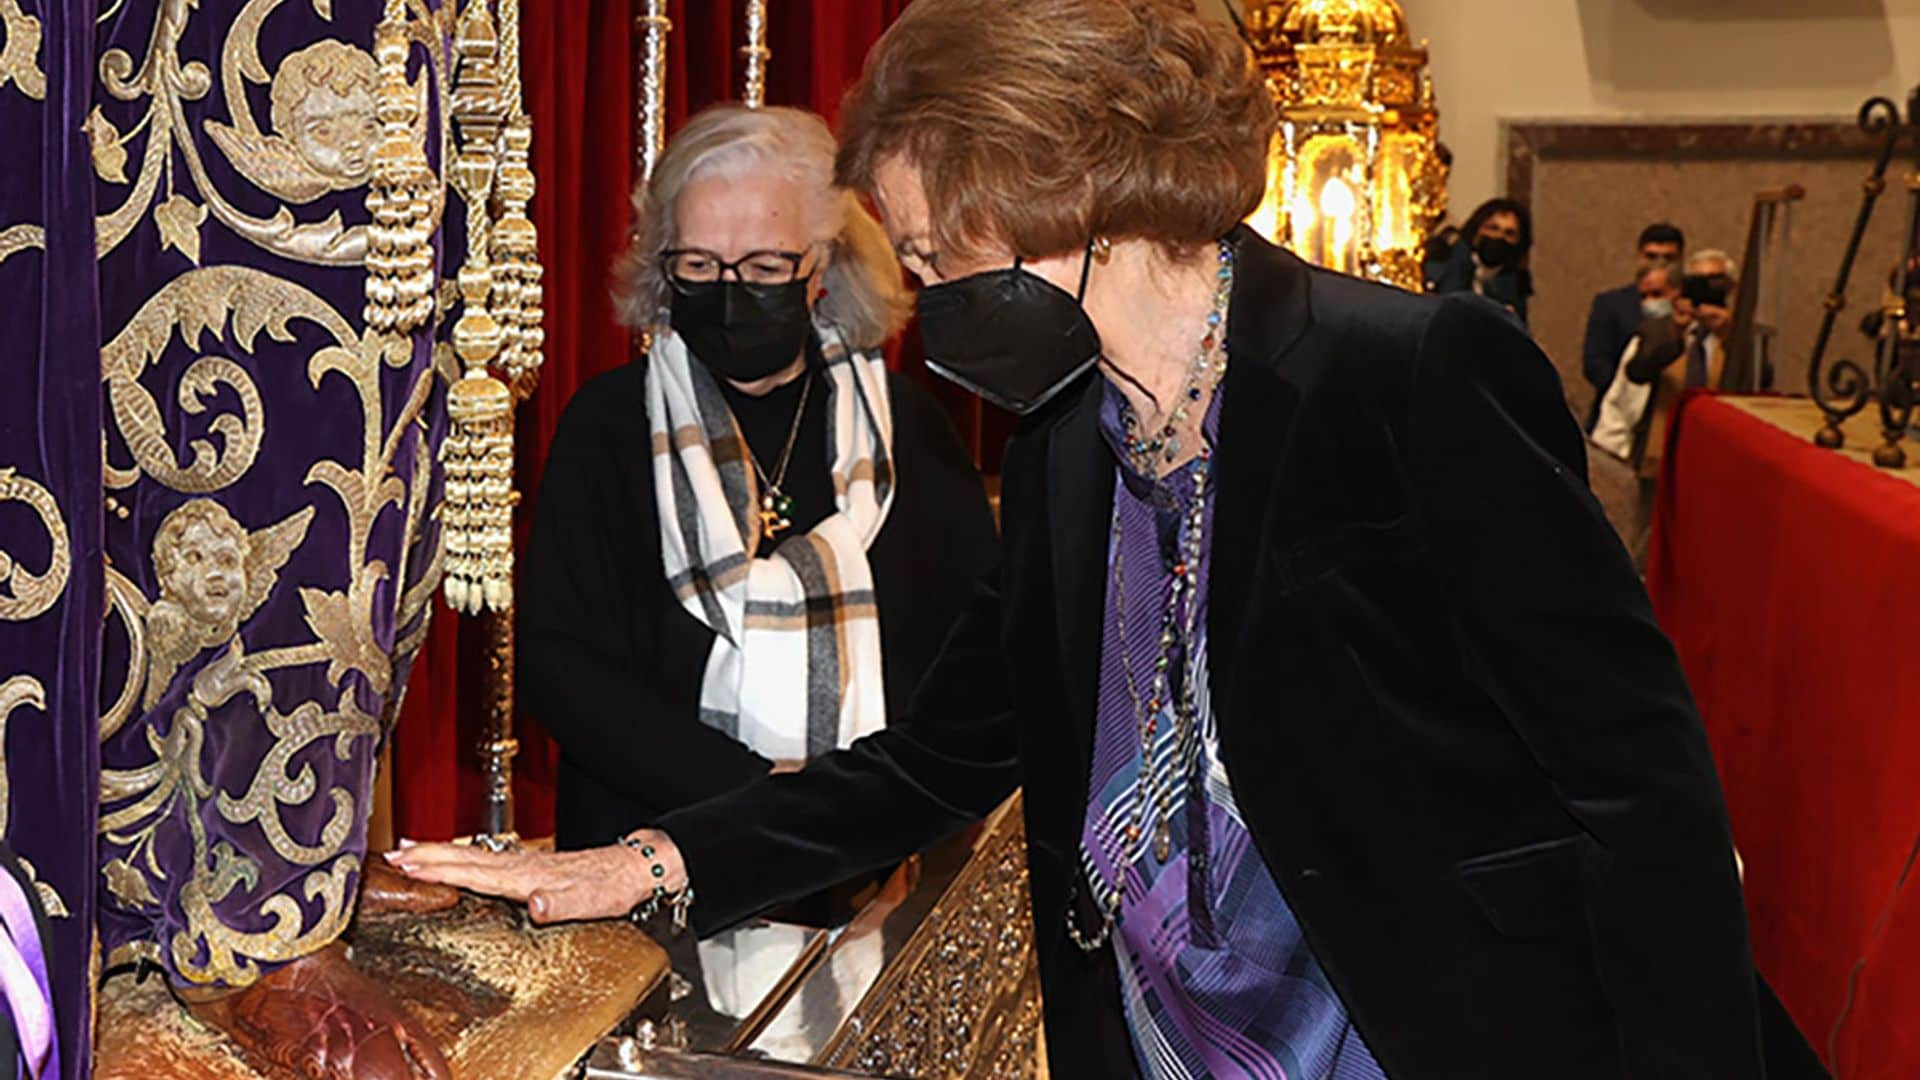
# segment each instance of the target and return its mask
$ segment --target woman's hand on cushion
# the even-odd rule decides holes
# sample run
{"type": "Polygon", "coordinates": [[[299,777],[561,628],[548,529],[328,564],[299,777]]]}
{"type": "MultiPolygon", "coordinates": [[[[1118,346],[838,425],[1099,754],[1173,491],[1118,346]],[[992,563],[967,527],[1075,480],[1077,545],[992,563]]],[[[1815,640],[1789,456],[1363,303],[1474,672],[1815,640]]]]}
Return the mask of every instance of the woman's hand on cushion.
{"type": "Polygon", "coordinates": [[[469,844],[401,842],[401,847],[384,855],[388,862],[409,876],[526,903],[535,924],[622,917],[651,895],[657,885],[674,894],[687,887],[685,867],[674,844],[661,832],[641,829],[634,838],[654,850],[651,858],[643,856],[640,849],[621,844],[570,852],[512,851],[498,854],[469,844]],[[660,875],[653,874],[655,864],[663,868],[660,875]]]}

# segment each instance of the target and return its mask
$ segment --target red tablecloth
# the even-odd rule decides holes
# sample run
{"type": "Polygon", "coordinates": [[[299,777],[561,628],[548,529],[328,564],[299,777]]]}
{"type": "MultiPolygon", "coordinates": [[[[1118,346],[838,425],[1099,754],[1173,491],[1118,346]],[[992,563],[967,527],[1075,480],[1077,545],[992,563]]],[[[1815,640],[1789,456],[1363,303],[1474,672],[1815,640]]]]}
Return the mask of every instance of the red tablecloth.
{"type": "MultiPolygon", "coordinates": [[[[1757,962],[1810,1039],[1846,1080],[1913,1080],[1920,1075],[1920,874],[1909,873],[1920,828],[1920,486],[1824,450],[1727,400],[1697,395],[1682,404],[1669,440],[1648,579],[1660,619],[1674,639],[1702,711],[1729,800],[1736,840],[1745,859],[1747,896],[1757,962]]],[[[1751,406],[1792,425],[1786,402],[1751,406]]]]}

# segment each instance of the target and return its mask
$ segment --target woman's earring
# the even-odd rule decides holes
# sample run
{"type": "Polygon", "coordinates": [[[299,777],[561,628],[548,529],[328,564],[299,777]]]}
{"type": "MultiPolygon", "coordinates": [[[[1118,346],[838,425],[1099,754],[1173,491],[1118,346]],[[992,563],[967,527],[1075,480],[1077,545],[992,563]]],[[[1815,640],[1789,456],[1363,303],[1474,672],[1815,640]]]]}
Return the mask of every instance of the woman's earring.
{"type": "Polygon", "coordinates": [[[1092,239],[1092,247],[1094,258],[1103,265],[1109,261],[1112,251],[1112,243],[1109,237],[1097,236],[1092,239]]]}

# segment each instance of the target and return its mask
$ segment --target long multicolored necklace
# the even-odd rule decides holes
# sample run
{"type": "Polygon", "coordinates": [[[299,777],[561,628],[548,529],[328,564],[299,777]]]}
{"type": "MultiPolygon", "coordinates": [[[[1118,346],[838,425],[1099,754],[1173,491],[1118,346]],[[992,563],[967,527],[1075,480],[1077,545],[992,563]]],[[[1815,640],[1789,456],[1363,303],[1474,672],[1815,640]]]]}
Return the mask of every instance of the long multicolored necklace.
{"type": "Polygon", "coordinates": [[[1177,400],[1159,428],[1150,435],[1140,434],[1143,425],[1130,404],[1123,403],[1121,412],[1125,447],[1136,471],[1150,479],[1157,476],[1161,466],[1178,460],[1181,446],[1180,435],[1188,421],[1192,407],[1206,398],[1207,393],[1224,375],[1227,359],[1224,344],[1226,316],[1230,302],[1235,270],[1234,250],[1228,241],[1219,241],[1213,311],[1207,316],[1207,328],[1177,400]]]}
{"type": "MultiPolygon", "coordinates": [[[[1100,892],[1093,898],[1102,923],[1091,936],[1081,933],[1070,901],[1065,917],[1069,939],[1084,952],[1093,953],[1106,945],[1119,918],[1127,873],[1141,858],[1149,811],[1153,813],[1151,845],[1155,860],[1163,864],[1171,857],[1173,798],[1177,777],[1190,769],[1196,741],[1200,663],[1196,646],[1199,608],[1198,583],[1205,554],[1212,448],[1203,441],[1191,471],[1194,492],[1177,540],[1173,578],[1162,617],[1153,671],[1143,695],[1127,641],[1125,564],[1119,501],[1115,502],[1110,529],[1115,632],[1120,645],[1123,673],[1135,721],[1139,755],[1127,824],[1119,829],[1122,847],[1110,881],[1089,880],[1100,892]],[[1153,751],[1162,713],[1169,701],[1173,705],[1174,752],[1156,769],[1153,751]],[[1178,696],[1172,693],[1170,672],[1177,656],[1185,660],[1178,696]]],[[[1234,269],[1232,248],[1221,242],[1214,311],[1181,400],[1158,439],[1142,441],[1132,434],[1136,424],[1129,409],[1122,413],[1128,429],[1127,448],[1137,470],[1152,480],[1161,461],[1177,460],[1179,425],[1185,422],[1188,409],[1224,376],[1227,362],[1224,328],[1234,269]]]]}
{"type": "Polygon", "coordinates": [[[791,516],[794,506],[792,498],[784,493],[782,488],[805,413],[814,373],[810,370],[803,374],[803,384],[798,405],[774,475],[770,479],[750,447],[742,437],[742,443],[759,479],[762,491],[758,515],[764,540],[774,542],[780,533],[792,526],[791,516]]]}
{"type": "Polygon", "coordinates": [[[1173,576],[1162,618],[1154,665],[1143,696],[1127,642],[1125,561],[1118,502],[1114,510],[1110,536],[1116,637],[1120,644],[1124,679],[1134,715],[1139,754],[1127,823],[1119,829],[1122,851],[1115,858],[1112,881],[1091,881],[1100,891],[1094,898],[1102,923],[1091,937],[1081,934],[1070,903],[1066,916],[1069,938],[1084,952],[1096,951],[1107,943],[1118,920],[1128,872],[1140,860],[1151,811],[1152,852],[1161,865],[1171,857],[1173,800],[1177,777],[1190,770],[1195,740],[1200,665],[1197,642],[1199,604],[1198,583],[1206,551],[1207,506],[1211,497],[1211,448],[1203,444],[1197,460],[1190,466],[1194,491],[1179,533],[1173,576]],[[1173,706],[1174,752],[1156,766],[1154,749],[1163,710],[1169,703],[1173,706]],[[1170,675],[1176,656],[1184,660],[1180,686],[1174,695],[1170,675]]]}

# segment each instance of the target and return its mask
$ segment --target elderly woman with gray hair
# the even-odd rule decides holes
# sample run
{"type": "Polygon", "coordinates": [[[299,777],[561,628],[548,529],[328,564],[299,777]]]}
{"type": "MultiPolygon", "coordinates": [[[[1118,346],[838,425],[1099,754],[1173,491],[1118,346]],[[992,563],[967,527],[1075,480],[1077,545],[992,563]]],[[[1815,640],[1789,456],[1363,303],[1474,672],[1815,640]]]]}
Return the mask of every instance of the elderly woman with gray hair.
{"type": "Polygon", "coordinates": [[[651,333],[648,353],[580,387],[558,426],[535,509],[518,614],[521,698],[561,746],[557,845],[566,850],[604,845],[668,813],[847,744],[901,710],[998,545],[981,482],[945,414],[921,388],[887,371],[878,347],[902,325],[909,301],[887,237],[852,194],[833,185],[834,138],[820,117],[796,109],[719,106],[695,116],[669,145],[636,200],[637,240],[617,271],[616,304],[624,320],[651,333]]]}

